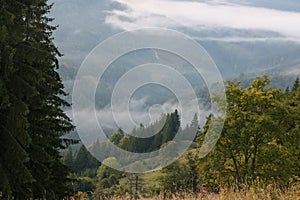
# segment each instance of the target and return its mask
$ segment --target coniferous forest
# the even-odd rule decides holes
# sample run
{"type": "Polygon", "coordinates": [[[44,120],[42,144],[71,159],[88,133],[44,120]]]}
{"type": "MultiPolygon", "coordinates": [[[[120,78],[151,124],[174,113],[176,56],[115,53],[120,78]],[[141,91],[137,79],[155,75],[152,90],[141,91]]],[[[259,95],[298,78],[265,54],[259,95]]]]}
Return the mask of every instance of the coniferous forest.
{"type": "MultiPolygon", "coordinates": [[[[118,147],[131,152],[142,153],[154,151],[170,143],[177,133],[184,134],[190,130],[197,130],[197,134],[188,150],[172,164],[157,171],[141,174],[131,174],[115,170],[103,164],[91,155],[90,151],[103,151],[104,142],[96,141],[87,148],[77,140],[64,136],[76,129],[65,111],[71,107],[59,73],[59,58],[63,56],[54,42],[53,34],[57,27],[49,15],[52,7],[47,0],[0,0],[0,167],[0,199],[6,200],[15,199],[45,199],[49,200],[68,199],[232,199],[300,199],[300,81],[297,77],[290,86],[285,88],[275,87],[268,75],[262,75],[250,80],[226,81],[226,113],[224,126],[219,139],[212,151],[205,157],[200,159],[198,153],[207,133],[211,120],[219,117],[212,113],[207,116],[205,125],[200,127],[196,111],[192,121],[183,128],[179,113],[176,109],[169,113],[165,113],[154,123],[133,128],[131,135],[127,134],[120,128],[109,134],[109,140],[118,147]],[[144,138],[133,137],[153,132],[158,127],[162,127],[155,136],[144,138]]],[[[109,157],[108,161],[118,164],[116,157],[109,157]]],[[[144,163],[138,163],[140,167],[144,163]]]]}

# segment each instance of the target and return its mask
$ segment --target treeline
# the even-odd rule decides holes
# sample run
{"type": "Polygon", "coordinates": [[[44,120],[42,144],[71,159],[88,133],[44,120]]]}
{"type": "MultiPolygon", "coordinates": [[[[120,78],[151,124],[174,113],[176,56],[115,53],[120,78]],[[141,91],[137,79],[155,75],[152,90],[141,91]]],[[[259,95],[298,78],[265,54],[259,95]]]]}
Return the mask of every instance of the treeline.
{"type": "Polygon", "coordinates": [[[87,192],[91,193],[92,191],[96,189],[96,178],[95,180],[97,170],[101,164],[98,160],[94,158],[86,148],[84,145],[81,145],[79,149],[77,149],[74,154],[73,151],[71,147],[67,148],[69,149],[61,154],[63,154],[62,162],[71,170],[71,172],[69,176],[70,181],[66,183],[67,189],[67,195],[65,196],[75,196],[74,192],[77,191],[83,192],[87,192]]]}
{"type": "Polygon", "coordinates": [[[173,113],[162,115],[161,119],[146,127],[142,124],[138,127],[133,129],[131,135],[125,135],[121,129],[115,133],[112,134],[109,138],[111,142],[123,149],[128,151],[141,153],[150,152],[157,150],[164,144],[172,140],[177,133],[180,127],[180,121],[177,109],[173,113]],[[150,137],[144,137],[148,135],[150,137]],[[143,136],[144,138],[139,137],[143,136]]]}
{"type": "Polygon", "coordinates": [[[62,108],[70,105],[62,99],[65,94],[59,74],[55,71],[58,67],[57,57],[61,56],[53,42],[52,33],[57,27],[50,25],[51,20],[47,15],[51,7],[46,0],[29,1],[15,0],[2,0],[0,8],[0,148],[0,199],[62,199],[66,190],[66,182],[68,182],[69,169],[61,163],[61,156],[59,150],[67,147],[72,141],[60,137],[74,128],[70,120],[63,111],[62,108]]]}
{"type": "MultiPolygon", "coordinates": [[[[142,124],[138,127],[134,127],[130,134],[125,134],[120,127],[117,131],[111,134],[108,138],[110,142],[119,147],[125,150],[132,152],[139,153],[152,152],[158,150],[169,142],[173,140],[176,135],[180,140],[191,140],[196,141],[195,138],[190,139],[191,135],[195,135],[199,128],[198,121],[198,116],[199,115],[195,114],[190,124],[187,124],[184,130],[180,125],[180,117],[176,109],[174,112],[161,115],[160,119],[146,126],[142,124]]],[[[113,151],[113,149],[107,149],[107,141],[100,141],[100,140],[93,143],[88,149],[96,154],[98,153],[113,151]]]]}
{"type": "Polygon", "coordinates": [[[64,153],[63,158],[63,163],[67,166],[75,173],[78,175],[94,177],[96,169],[100,166],[101,163],[91,155],[84,145],[81,145],[79,149],[73,154],[73,151],[71,147],[64,153]]]}
{"type": "Polygon", "coordinates": [[[131,133],[125,134],[122,129],[120,129],[114,133],[105,140],[97,140],[87,149],[99,160],[103,160],[104,163],[107,158],[116,157],[118,158],[117,166],[125,167],[131,170],[135,171],[137,167],[146,171],[151,168],[157,168],[170,160],[179,156],[180,147],[184,145],[188,148],[190,143],[194,143],[195,135],[198,129],[198,120],[196,114],[190,125],[187,125],[183,130],[180,125],[180,119],[177,109],[173,113],[163,114],[160,119],[146,126],[140,124],[140,126],[133,129],[131,133]],[[147,159],[141,160],[140,154],[129,155],[125,152],[143,153],[152,152],[151,156],[147,159]],[[169,144],[167,152],[159,151],[158,150],[169,144]],[[127,151],[119,151],[116,146],[123,149],[127,151]],[[156,161],[151,161],[151,158],[156,161]]]}
{"type": "MultiPolygon", "coordinates": [[[[180,117],[176,109],[174,112],[162,115],[160,119],[147,126],[141,124],[139,127],[135,127],[130,135],[124,134],[121,128],[109,137],[110,141],[119,147],[132,152],[149,152],[157,150],[162,147],[169,144],[169,142],[173,140],[176,134],[181,134],[180,139],[187,140],[191,138],[185,137],[186,134],[195,134],[199,129],[197,113],[195,114],[190,124],[187,124],[184,129],[181,128],[180,123],[180,117]],[[140,138],[141,135],[145,138],[140,138]]],[[[111,198],[118,196],[119,197],[130,195],[133,197],[133,184],[128,177],[135,177],[134,175],[116,170],[102,164],[97,171],[95,197],[100,199],[111,198]]],[[[165,183],[161,191],[167,190],[164,187],[168,188],[173,187],[173,179],[165,177],[159,177],[159,179],[165,183]],[[167,184],[171,181],[172,182],[168,187],[167,184]]],[[[105,142],[100,142],[98,141],[92,145],[90,149],[94,152],[101,152],[94,149],[98,147],[105,146],[105,142]]],[[[106,158],[106,161],[114,165],[118,166],[120,163],[115,157],[106,158]]],[[[144,194],[153,194],[161,190],[157,188],[148,189],[143,191],[144,194]]],[[[179,171],[183,170],[188,173],[190,173],[190,165],[181,165],[182,167],[179,171]]],[[[139,168],[145,163],[138,161],[134,163],[127,163],[133,167],[138,163],[139,168]]],[[[179,181],[178,170],[171,176],[176,176],[176,180],[179,181]]],[[[182,182],[188,179],[190,177],[185,175],[185,177],[180,181],[182,182]]],[[[189,183],[196,184],[196,182],[192,182],[188,180],[189,183]]],[[[172,152],[175,156],[177,152],[172,152]]],[[[163,185],[160,181],[158,185],[163,185]]],[[[193,144],[193,148],[195,148],[195,144],[193,144]]],[[[194,171],[197,169],[192,167],[194,171]]],[[[189,187],[190,184],[184,187],[189,187]]],[[[167,157],[162,159],[168,159],[167,157]]],[[[174,144],[176,147],[176,142],[174,144]]]]}

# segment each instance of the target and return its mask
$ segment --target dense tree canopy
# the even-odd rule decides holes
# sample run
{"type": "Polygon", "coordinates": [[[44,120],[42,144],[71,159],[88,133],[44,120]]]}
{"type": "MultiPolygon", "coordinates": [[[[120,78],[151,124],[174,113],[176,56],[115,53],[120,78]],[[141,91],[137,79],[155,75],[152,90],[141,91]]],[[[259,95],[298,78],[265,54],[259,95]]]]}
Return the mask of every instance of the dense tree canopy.
{"type": "MultiPolygon", "coordinates": [[[[279,89],[268,87],[270,82],[267,76],[256,78],[248,87],[241,86],[240,82],[234,83],[229,81],[226,88],[227,102],[227,111],[225,124],[219,140],[215,148],[206,159],[204,159],[202,165],[205,165],[203,176],[206,182],[211,185],[223,183],[233,184],[234,183],[249,183],[255,179],[259,178],[265,181],[275,181],[281,184],[288,183],[288,181],[299,176],[299,120],[299,98],[297,101],[298,87],[296,81],[292,92],[286,94],[279,89]]],[[[208,127],[207,125],[202,133],[203,138],[208,127]]],[[[198,141],[203,141],[200,137],[198,141]]]]}

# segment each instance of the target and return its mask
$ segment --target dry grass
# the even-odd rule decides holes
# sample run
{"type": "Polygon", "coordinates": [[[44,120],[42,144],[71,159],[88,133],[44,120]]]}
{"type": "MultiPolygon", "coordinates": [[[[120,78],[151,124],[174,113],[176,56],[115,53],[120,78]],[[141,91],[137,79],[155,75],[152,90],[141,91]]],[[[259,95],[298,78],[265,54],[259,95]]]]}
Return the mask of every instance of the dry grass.
{"type": "Polygon", "coordinates": [[[276,187],[273,187],[270,185],[263,187],[246,187],[238,191],[233,188],[227,188],[229,187],[222,188],[219,194],[215,194],[211,193],[203,194],[200,193],[196,195],[184,194],[174,194],[170,196],[165,198],[162,196],[158,196],[150,198],[140,198],[146,200],[151,200],[149,199],[158,200],[168,199],[173,200],[300,200],[300,184],[292,186],[288,189],[284,191],[276,187]]]}

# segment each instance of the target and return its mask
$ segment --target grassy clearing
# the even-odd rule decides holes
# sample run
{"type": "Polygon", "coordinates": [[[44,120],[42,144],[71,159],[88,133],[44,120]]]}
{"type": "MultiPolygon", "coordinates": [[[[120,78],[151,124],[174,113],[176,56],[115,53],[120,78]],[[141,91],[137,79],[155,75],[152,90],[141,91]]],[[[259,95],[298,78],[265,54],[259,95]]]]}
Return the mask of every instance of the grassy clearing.
{"type": "Polygon", "coordinates": [[[165,197],[162,195],[149,198],[140,198],[143,200],[161,200],[165,199],[176,200],[300,200],[300,184],[291,186],[288,190],[282,190],[276,187],[270,185],[259,188],[251,187],[246,187],[238,191],[233,188],[222,188],[219,194],[210,193],[200,193],[196,195],[186,194],[173,194],[165,197]]]}

